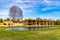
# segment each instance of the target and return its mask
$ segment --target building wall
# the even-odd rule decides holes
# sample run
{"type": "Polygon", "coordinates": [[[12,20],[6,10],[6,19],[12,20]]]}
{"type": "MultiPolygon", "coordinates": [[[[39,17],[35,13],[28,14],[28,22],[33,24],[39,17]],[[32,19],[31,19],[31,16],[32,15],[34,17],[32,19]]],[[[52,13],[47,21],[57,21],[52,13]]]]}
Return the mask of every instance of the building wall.
{"type": "Polygon", "coordinates": [[[3,25],[10,26],[23,26],[23,22],[21,23],[17,22],[17,23],[12,22],[14,21],[3,21],[3,25]]]}
{"type": "Polygon", "coordinates": [[[53,26],[54,25],[54,21],[50,20],[25,20],[21,23],[17,23],[19,22],[15,23],[11,22],[13,21],[3,21],[3,25],[5,23],[8,27],[10,23],[10,26],[53,26]]]}
{"type": "Polygon", "coordinates": [[[23,24],[24,23],[12,23],[14,24],[10,26],[21,26],[22,28],[23,24]]]}
{"type": "Polygon", "coordinates": [[[34,26],[38,25],[36,26],[47,25],[54,25],[54,21],[50,20],[25,20],[24,23],[24,25],[36,25],[34,26]]]}

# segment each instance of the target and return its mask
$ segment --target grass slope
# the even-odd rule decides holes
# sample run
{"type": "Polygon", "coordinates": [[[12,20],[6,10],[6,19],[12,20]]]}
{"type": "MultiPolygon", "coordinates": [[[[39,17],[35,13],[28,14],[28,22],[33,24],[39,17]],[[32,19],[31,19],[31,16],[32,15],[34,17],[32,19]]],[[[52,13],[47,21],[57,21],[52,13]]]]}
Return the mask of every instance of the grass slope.
{"type": "Polygon", "coordinates": [[[53,29],[43,30],[32,30],[22,31],[16,30],[18,31],[14,30],[16,31],[9,30],[11,31],[5,30],[0,30],[0,40],[60,40],[60,28],[51,28],[53,29]]]}

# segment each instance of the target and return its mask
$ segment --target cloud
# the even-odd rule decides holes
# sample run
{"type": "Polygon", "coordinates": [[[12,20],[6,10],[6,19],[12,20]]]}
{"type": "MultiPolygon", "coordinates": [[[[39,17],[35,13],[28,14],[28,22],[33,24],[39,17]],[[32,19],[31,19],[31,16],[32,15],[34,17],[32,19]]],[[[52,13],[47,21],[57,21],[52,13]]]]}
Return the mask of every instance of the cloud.
{"type": "Polygon", "coordinates": [[[43,14],[45,13],[40,13],[42,10],[42,12],[46,11],[47,12],[49,10],[56,9],[58,6],[60,9],[60,2],[58,1],[45,0],[0,0],[0,10],[3,10],[1,11],[0,12],[1,13],[3,14],[0,14],[1,15],[8,15],[10,7],[12,7],[14,5],[19,6],[22,10],[24,15],[27,15],[28,12],[28,14],[31,13],[29,14],[38,13],[43,14]]]}
{"type": "Polygon", "coordinates": [[[48,6],[60,6],[60,3],[59,5],[60,1],[59,0],[53,1],[55,0],[44,0],[44,1],[47,5],[48,6]]]}
{"type": "Polygon", "coordinates": [[[8,10],[0,10],[0,18],[7,19],[5,18],[10,17],[8,16],[9,14],[8,10]]]}
{"type": "Polygon", "coordinates": [[[37,1],[35,0],[15,0],[18,1],[37,1]]]}
{"type": "Polygon", "coordinates": [[[9,10],[0,10],[0,16],[7,16],[9,12],[7,11],[9,10]]]}
{"type": "Polygon", "coordinates": [[[43,1],[47,4],[51,3],[49,2],[51,1],[45,0],[43,1]]]}
{"type": "Polygon", "coordinates": [[[45,7],[44,9],[43,7],[41,11],[45,11],[50,10],[55,8],[57,7],[45,7]]]}
{"type": "Polygon", "coordinates": [[[51,12],[53,13],[48,13],[44,15],[39,14],[41,15],[39,15],[40,17],[41,18],[46,19],[50,19],[55,20],[60,19],[60,12],[51,12]]]}
{"type": "Polygon", "coordinates": [[[46,5],[46,7],[41,9],[41,11],[45,11],[49,10],[56,9],[59,7],[60,7],[60,1],[56,0],[57,1],[51,0],[44,0],[43,4],[44,2],[46,5]]]}

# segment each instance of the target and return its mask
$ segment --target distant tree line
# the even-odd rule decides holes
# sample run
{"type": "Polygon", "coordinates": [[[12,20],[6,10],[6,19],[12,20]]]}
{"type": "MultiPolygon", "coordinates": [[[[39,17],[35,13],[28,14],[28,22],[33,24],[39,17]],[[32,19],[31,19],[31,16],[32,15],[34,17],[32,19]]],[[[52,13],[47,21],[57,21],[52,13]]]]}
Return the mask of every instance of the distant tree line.
{"type": "Polygon", "coordinates": [[[55,22],[54,20],[55,25],[60,25],[60,20],[56,20],[55,22]]]}

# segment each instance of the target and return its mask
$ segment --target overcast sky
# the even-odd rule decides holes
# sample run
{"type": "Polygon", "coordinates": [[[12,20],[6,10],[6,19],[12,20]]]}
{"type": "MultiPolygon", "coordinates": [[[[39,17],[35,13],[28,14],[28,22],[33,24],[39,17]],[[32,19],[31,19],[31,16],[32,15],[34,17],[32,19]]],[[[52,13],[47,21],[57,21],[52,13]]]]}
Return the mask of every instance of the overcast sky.
{"type": "Polygon", "coordinates": [[[8,14],[9,16],[9,11],[10,7],[14,6],[15,5],[20,7],[20,8],[23,12],[24,18],[23,16],[24,19],[29,18],[37,18],[38,17],[44,19],[60,19],[60,0],[0,0],[0,18],[5,18],[9,17],[8,14]]]}

